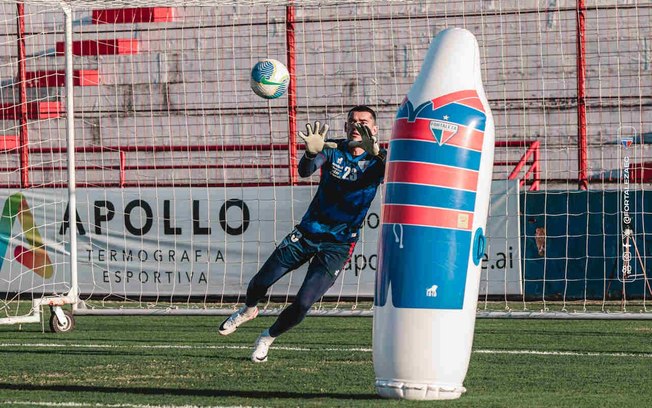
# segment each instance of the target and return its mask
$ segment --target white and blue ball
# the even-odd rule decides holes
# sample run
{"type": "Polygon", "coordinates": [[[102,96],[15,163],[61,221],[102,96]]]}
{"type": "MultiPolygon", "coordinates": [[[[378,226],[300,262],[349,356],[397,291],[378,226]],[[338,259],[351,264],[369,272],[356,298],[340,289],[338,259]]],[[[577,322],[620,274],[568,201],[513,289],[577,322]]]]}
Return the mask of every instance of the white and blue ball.
{"type": "Polygon", "coordinates": [[[288,71],[284,64],[277,60],[273,59],[264,59],[255,64],[251,71],[250,84],[253,91],[259,96],[266,99],[275,99],[281,97],[287,90],[290,80],[290,76],[288,71]]]}

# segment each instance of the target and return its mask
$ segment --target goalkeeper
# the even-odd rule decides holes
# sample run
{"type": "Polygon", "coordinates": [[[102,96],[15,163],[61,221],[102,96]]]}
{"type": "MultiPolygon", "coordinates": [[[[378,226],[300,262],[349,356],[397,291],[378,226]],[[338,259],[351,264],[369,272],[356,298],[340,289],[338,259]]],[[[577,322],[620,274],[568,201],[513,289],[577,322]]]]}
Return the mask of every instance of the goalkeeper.
{"type": "Polygon", "coordinates": [[[328,125],[315,122],[314,127],[307,123],[307,134],[299,132],[306,145],[306,150],[298,165],[298,172],[301,177],[308,177],[322,167],[322,174],[318,189],[307,211],[298,225],[284,239],[249,283],[244,306],[227,318],[219,327],[219,333],[223,335],[231,334],[242,324],[258,316],[257,303],[265,297],[269,288],[284,275],[310,261],[305,278],[292,304],[282,311],[272,326],[262,332],[256,341],[251,358],[253,362],[266,362],[269,348],[276,338],[301,322],[313,304],[322,297],[333,284],[349,259],[359,237],[359,231],[384,175],[386,151],[379,147],[376,135],[378,131],[375,111],[367,106],[356,106],[348,112],[345,128],[347,139],[327,140],[328,125]]]}

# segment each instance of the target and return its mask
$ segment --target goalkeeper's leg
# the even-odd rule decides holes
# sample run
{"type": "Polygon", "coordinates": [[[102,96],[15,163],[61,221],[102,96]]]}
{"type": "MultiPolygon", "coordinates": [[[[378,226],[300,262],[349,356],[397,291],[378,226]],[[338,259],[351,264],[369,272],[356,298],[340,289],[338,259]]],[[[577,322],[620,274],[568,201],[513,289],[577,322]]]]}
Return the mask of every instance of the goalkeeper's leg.
{"type": "Polygon", "coordinates": [[[289,233],[270,256],[260,270],[250,281],[247,290],[245,302],[247,307],[255,307],[261,299],[265,297],[269,288],[282,277],[290,271],[299,267],[303,264],[316,252],[316,248],[308,242],[304,240],[300,232],[296,230],[289,233]]]}
{"type": "Polygon", "coordinates": [[[304,281],[295,298],[294,302],[281,312],[275,323],[269,329],[269,333],[272,337],[276,337],[287,331],[301,322],[314,303],[322,297],[334,283],[348,261],[353,250],[355,244],[341,243],[321,243],[321,250],[314,256],[310,264],[304,281]]]}
{"type": "Polygon", "coordinates": [[[225,335],[231,334],[241,325],[257,317],[258,313],[257,303],[267,294],[268,289],[277,281],[287,273],[303,264],[314,252],[310,252],[310,248],[306,248],[297,238],[296,234],[293,232],[286,237],[267,260],[263,266],[255,276],[250,280],[245,301],[245,305],[235,312],[229,317],[223,321],[218,330],[220,334],[225,335]]]}
{"type": "Polygon", "coordinates": [[[251,358],[254,363],[262,363],[267,361],[269,350],[276,337],[290,329],[298,324],[303,320],[311,306],[328,290],[336,280],[336,276],[329,274],[320,262],[316,262],[313,258],[305,279],[293,303],[283,310],[273,325],[268,329],[264,330],[256,340],[251,358]]]}
{"type": "Polygon", "coordinates": [[[283,310],[273,325],[268,329],[264,330],[255,342],[251,360],[256,363],[261,363],[267,361],[268,351],[276,337],[300,323],[305,317],[308,311],[316,301],[322,297],[334,283],[350,257],[355,244],[329,243],[314,243],[309,244],[320,249],[312,259],[305,278],[292,304],[283,310]]]}
{"type": "MultiPolygon", "coordinates": [[[[308,273],[293,303],[283,310],[275,322],[269,329],[269,336],[276,337],[284,333],[300,323],[305,317],[307,313],[315,302],[321,298],[335,282],[336,278],[321,268],[309,268],[308,273]]],[[[316,264],[314,262],[311,266],[316,264]]]]}

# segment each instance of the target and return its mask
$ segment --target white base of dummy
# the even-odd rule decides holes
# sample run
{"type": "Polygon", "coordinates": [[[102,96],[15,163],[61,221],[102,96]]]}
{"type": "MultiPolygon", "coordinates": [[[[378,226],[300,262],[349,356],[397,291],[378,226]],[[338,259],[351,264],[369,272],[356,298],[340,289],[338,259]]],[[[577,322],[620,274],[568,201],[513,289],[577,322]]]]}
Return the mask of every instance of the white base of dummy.
{"type": "Polygon", "coordinates": [[[384,398],[414,400],[447,400],[458,399],[466,390],[463,386],[445,385],[417,383],[412,383],[402,382],[394,380],[390,381],[386,380],[376,380],[375,384],[378,395],[384,398]]]}

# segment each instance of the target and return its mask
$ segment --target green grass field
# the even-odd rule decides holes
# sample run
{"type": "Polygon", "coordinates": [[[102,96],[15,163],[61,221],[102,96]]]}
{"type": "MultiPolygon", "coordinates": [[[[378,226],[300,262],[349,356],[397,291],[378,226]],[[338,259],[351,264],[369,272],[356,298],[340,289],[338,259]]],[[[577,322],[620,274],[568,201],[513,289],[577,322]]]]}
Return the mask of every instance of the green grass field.
{"type": "Polygon", "coordinates": [[[425,402],[382,400],[375,395],[371,347],[371,318],[308,317],[302,324],[277,340],[271,351],[268,363],[256,365],[248,360],[256,336],[274,320],[270,317],[259,317],[227,338],[217,335],[216,328],[223,317],[111,317],[79,316],[74,332],[62,334],[43,333],[40,325],[0,326],[0,405],[23,407],[151,407],[174,406],[359,407],[420,407],[424,406],[481,407],[652,407],[652,321],[478,320],[471,363],[465,383],[468,392],[457,401],[425,402]]]}

